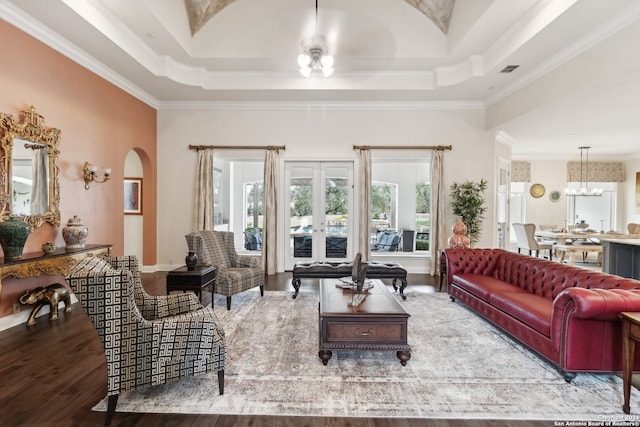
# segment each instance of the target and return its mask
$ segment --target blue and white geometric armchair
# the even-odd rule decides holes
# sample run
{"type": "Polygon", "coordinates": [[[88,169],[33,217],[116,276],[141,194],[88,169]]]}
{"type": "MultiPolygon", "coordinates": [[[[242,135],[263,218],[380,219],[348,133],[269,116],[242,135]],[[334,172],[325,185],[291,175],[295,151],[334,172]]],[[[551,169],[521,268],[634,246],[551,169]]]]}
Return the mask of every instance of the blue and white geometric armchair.
{"type": "Polygon", "coordinates": [[[66,278],[96,329],[104,347],[108,373],[108,407],[105,424],[109,426],[116,407],[120,392],[159,384],[212,371],[218,373],[219,393],[224,394],[224,373],[226,349],[224,332],[212,308],[201,305],[197,297],[191,293],[182,293],[163,296],[150,296],[143,289],[138,268],[138,259],[134,256],[100,258],[96,257],[87,257],[74,266],[66,278]]]}

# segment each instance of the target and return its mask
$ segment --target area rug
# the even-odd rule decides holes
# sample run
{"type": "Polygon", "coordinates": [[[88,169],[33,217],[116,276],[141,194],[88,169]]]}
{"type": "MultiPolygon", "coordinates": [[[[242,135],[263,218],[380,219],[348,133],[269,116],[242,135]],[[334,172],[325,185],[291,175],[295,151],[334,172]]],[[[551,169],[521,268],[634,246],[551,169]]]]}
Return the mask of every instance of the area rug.
{"type": "MultiPolygon", "coordinates": [[[[121,394],[116,408],[120,412],[357,417],[375,417],[558,420],[585,420],[622,419],[622,380],[614,375],[579,374],[569,385],[555,368],[458,303],[452,303],[446,294],[411,291],[409,286],[406,300],[398,299],[410,314],[408,340],[412,348],[412,358],[403,368],[393,351],[335,351],[325,367],[318,357],[318,295],[304,290],[294,301],[291,292],[265,292],[264,297],[251,291],[234,296],[231,311],[224,309],[224,299],[216,300],[216,312],[225,329],[227,344],[224,396],[219,396],[216,373],[121,394]]],[[[106,411],[106,398],[93,409],[106,411]]],[[[640,402],[640,393],[633,388],[632,401],[640,402]]]]}

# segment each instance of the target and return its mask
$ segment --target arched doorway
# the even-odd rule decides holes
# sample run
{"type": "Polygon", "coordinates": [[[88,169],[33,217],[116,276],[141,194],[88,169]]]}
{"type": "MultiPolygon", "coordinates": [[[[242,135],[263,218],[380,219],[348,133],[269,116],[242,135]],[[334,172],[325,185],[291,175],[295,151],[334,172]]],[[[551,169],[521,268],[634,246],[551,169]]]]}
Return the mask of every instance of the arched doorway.
{"type": "MultiPolygon", "coordinates": [[[[124,218],[124,254],[129,255],[135,255],[142,263],[143,255],[143,212],[140,208],[140,213],[125,213],[124,218]]],[[[134,179],[137,183],[139,179],[139,191],[143,192],[143,169],[142,162],[139,156],[134,150],[130,150],[126,155],[124,170],[125,184],[128,179],[134,179]]],[[[125,186],[125,197],[127,197],[127,189],[125,186]]]]}

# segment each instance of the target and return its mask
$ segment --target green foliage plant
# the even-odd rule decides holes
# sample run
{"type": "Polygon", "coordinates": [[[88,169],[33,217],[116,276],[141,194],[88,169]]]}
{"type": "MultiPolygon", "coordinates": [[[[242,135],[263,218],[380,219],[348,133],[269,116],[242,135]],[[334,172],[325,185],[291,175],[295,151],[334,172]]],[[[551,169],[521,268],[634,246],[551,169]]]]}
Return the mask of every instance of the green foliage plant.
{"type": "Polygon", "coordinates": [[[467,234],[472,245],[478,242],[481,234],[483,216],[486,211],[484,192],[487,188],[487,181],[481,178],[480,182],[466,181],[460,184],[455,182],[451,185],[450,189],[451,207],[452,205],[454,215],[461,218],[467,228],[467,234]]]}

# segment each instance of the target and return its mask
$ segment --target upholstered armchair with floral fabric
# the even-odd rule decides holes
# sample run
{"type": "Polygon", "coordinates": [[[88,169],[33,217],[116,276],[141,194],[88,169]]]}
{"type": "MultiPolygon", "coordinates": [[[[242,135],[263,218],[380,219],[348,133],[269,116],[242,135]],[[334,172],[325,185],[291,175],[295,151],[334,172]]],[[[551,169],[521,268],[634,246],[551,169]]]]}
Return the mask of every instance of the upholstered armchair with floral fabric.
{"type": "Polygon", "coordinates": [[[260,265],[260,257],[237,255],[234,244],[234,232],[204,230],[185,235],[189,250],[194,252],[198,258],[198,265],[216,266],[216,276],[215,293],[227,296],[227,309],[230,310],[232,295],[245,291],[259,285],[261,295],[264,295],[264,271],[260,265]]]}
{"type": "Polygon", "coordinates": [[[70,270],[67,280],[96,329],[105,350],[108,384],[107,393],[109,397],[106,424],[108,426],[115,411],[119,394],[125,391],[159,384],[212,371],[218,373],[219,393],[224,393],[224,372],[226,349],[224,332],[212,308],[202,306],[196,296],[190,293],[161,296],[151,296],[146,293],[141,284],[137,258],[132,256],[105,258],[89,257],[82,260],[70,270]]]}

